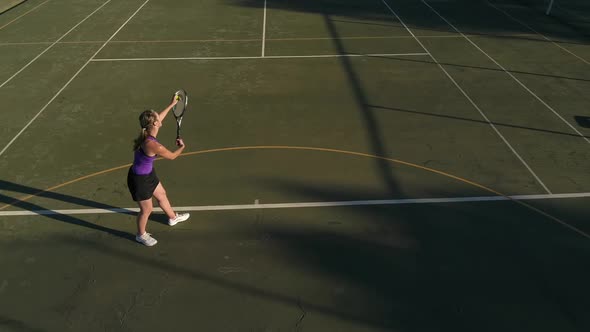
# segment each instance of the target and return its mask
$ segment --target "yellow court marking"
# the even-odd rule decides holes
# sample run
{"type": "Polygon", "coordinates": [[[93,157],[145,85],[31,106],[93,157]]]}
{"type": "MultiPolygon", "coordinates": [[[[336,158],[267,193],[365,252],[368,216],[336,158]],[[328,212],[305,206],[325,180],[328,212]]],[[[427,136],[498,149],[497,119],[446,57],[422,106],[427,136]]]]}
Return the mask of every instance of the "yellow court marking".
{"type": "MultiPolygon", "coordinates": [[[[315,151],[345,154],[370,158],[382,160],[422,170],[451,178],[505,198],[537,213],[564,226],[590,240],[590,235],[560,219],[528,204],[510,197],[495,190],[470,180],[431,168],[400,160],[381,156],[358,152],[328,148],[297,146],[242,146],[240,147],[229,147],[203,150],[185,153],[180,155],[180,157],[198,155],[210,153],[232,151],[255,150],[292,150],[315,151]]],[[[25,196],[1,207],[1,210],[45,193],[89,178],[126,168],[133,164],[126,164],[94,173],[71,180],[27,196],[25,196]]],[[[155,160],[161,160],[164,158],[158,158],[155,160]]]]}

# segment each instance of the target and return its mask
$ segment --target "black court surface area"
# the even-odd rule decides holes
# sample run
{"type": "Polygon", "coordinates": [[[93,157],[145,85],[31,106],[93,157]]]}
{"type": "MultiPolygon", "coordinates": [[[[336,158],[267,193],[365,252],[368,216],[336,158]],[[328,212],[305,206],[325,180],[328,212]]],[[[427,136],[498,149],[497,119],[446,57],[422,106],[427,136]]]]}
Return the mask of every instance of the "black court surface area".
{"type": "MultiPolygon", "coordinates": [[[[483,331],[590,332],[590,5],[582,0],[62,0],[26,0],[0,12],[0,331],[483,331]],[[155,167],[175,211],[192,213],[190,219],[171,228],[158,205],[147,224],[158,245],[148,248],[135,241],[137,206],[127,190],[126,175],[133,158],[133,140],[139,134],[138,115],[146,109],[163,110],[180,88],[190,97],[179,132],[187,147],[176,160],[155,160],[155,167]]],[[[174,150],[178,127],[171,113],[158,133],[158,141],[174,150]]]]}

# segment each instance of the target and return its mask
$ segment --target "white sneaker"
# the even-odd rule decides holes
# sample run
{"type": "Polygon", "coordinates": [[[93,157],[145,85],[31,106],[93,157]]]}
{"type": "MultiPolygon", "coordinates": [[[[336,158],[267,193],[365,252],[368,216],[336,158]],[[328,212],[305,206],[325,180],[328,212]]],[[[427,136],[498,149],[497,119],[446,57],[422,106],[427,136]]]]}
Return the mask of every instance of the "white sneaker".
{"type": "Polygon", "coordinates": [[[188,219],[190,216],[190,214],[188,213],[176,213],[176,216],[168,221],[169,226],[173,226],[188,219]]]}
{"type": "Polygon", "coordinates": [[[146,232],[142,235],[136,235],[136,241],[147,246],[154,246],[157,242],[157,240],[151,236],[151,234],[146,232]]]}

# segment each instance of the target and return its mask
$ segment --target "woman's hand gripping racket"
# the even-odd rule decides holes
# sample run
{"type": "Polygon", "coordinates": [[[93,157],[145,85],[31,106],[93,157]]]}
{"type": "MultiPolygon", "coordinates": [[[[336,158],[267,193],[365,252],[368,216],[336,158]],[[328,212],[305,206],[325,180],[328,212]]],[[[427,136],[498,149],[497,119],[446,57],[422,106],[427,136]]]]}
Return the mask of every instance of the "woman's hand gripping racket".
{"type": "Polygon", "coordinates": [[[177,136],[176,141],[177,145],[181,145],[181,141],[180,132],[182,120],[184,114],[187,108],[188,102],[188,96],[185,90],[181,89],[174,93],[174,98],[179,101],[173,106],[172,110],[174,115],[176,119],[177,127],[177,136]]]}

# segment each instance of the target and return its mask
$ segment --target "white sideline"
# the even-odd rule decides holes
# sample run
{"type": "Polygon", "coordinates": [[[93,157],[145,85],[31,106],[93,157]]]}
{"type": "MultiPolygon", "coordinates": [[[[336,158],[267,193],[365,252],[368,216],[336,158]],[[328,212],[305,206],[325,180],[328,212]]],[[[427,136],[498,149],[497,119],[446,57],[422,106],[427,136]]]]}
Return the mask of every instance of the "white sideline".
{"type": "MultiPolygon", "coordinates": [[[[480,114],[498,136],[527,169],[536,180],[545,190],[548,194],[552,193],[549,189],[520,155],[509,142],[489,119],[487,116],[479,106],[467,93],[435,57],[426,47],[420,40],[410,29],[390,6],[386,0],[381,0],[395,17],[415,39],[418,43],[428,54],[441,70],[457,88],[469,102],[480,114]]],[[[423,1],[421,1],[428,5],[428,4],[423,1]]],[[[432,7],[428,6],[433,10],[432,7]]]]}
{"type": "Polygon", "coordinates": [[[79,74],[91,61],[116,35],[150,0],[146,0],[115,32],[111,36],[90,58],[62,87],[41,109],[15,136],[9,142],[0,152],[1,157],[4,153],[16,140],[46,109],[69,85],[79,74]]]}
{"type": "Polygon", "coordinates": [[[98,11],[112,0],[108,0],[97,8],[91,13],[65,33],[58,39],[46,48],[34,58],[31,60],[19,70],[10,77],[0,85],[0,89],[34,62],[45,53],[64,38],[71,32],[79,26],[98,11]]]}

